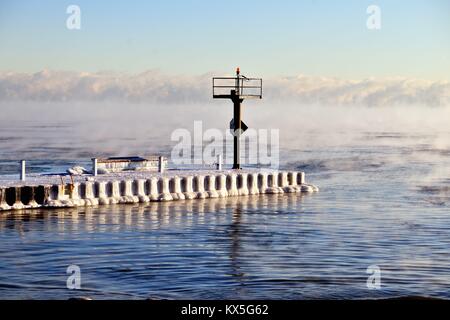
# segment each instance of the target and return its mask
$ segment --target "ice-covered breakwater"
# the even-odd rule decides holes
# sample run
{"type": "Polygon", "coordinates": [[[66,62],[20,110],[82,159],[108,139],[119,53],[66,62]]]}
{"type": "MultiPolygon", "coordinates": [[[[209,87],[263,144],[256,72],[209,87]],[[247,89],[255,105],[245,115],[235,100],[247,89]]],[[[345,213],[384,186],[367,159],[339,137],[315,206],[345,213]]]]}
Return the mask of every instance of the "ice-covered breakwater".
{"type": "Polygon", "coordinates": [[[304,172],[288,171],[269,171],[253,169],[244,170],[226,170],[220,171],[169,170],[163,173],[151,172],[124,172],[93,176],[88,174],[79,176],[57,175],[28,175],[26,182],[13,179],[0,178],[0,211],[45,207],[49,208],[58,207],[90,206],[123,203],[131,203],[155,201],[166,201],[190,199],[197,199],[264,194],[306,192],[313,192],[318,191],[318,187],[305,183],[305,176],[304,172]]]}

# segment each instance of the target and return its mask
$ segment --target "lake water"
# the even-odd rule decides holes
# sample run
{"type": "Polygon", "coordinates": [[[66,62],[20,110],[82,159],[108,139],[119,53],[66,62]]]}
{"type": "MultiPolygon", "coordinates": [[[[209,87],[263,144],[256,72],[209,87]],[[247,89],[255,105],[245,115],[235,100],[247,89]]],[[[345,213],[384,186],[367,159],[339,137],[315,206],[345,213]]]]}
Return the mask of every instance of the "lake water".
{"type": "MultiPolygon", "coordinates": [[[[339,130],[312,130],[308,129],[297,134],[281,135],[281,169],[305,170],[307,181],[320,186],[320,193],[304,195],[289,194],[142,204],[54,210],[37,210],[0,214],[0,298],[64,299],[83,296],[94,298],[133,299],[326,299],[383,298],[405,296],[417,296],[450,298],[450,131],[442,129],[400,127],[387,129],[381,126],[343,127],[339,130]],[[81,269],[81,290],[70,290],[66,288],[67,266],[75,264],[81,269]],[[381,286],[379,290],[368,289],[366,269],[375,264],[381,269],[381,286]]],[[[157,139],[151,132],[142,139],[133,139],[134,131],[96,135],[84,134],[87,124],[49,120],[44,117],[20,122],[0,121],[0,174],[17,173],[17,159],[28,158],[29,170],[35,172],[58,170],[77,163],[86,164],[95,150],[108,154],[144,150],[170,152],[170,138],[157,139]]]]}

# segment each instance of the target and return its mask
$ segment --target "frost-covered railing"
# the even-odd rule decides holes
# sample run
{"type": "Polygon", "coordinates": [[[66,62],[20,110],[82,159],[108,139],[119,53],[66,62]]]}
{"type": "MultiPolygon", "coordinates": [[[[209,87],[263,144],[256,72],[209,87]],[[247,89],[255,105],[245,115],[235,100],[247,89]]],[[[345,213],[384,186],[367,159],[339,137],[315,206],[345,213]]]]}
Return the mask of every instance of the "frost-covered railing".
{"type": "MultiPolygon", "coordinates": [[[[160,158],[159,156],[152,156],[144,158],[135,156],[133,157],[112,157],[100,159],[96,159],[97,163],[97,171],[99,174],[106,173],[112,173],[126,171],[158,171],[160,158]]],[[[167,159],[163,158],[164,167],[167,167],[167,159]]]]}
{"type": "Polygon", "coordinates": [[[244,99],[254,98],[258,99],[262,98],[262,78],[249,78],[242,76],[238,76],[236,77],[213,77],[212,82],[213,98],[219,98],[228,99],[232,98],[231,91],[233,91],[239,98],[244,99]]]}

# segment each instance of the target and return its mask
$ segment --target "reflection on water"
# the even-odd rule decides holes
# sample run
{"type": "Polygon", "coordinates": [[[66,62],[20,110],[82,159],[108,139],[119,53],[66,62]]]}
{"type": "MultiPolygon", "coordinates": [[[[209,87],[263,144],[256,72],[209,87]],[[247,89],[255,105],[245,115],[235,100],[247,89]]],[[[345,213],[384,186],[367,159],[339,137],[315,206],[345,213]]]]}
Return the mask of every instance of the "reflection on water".
{"type": "Polygon", "coordinates": [[[25,210],[21,212],[12,212],[0,216],[0,231],[3,236],[13,235],[17,242],[8,242],[2,249],[1,268],[6,271],[0,278],[0,296],[22,298],[68,297],[78,294],[65,289],[65,268],[71,264],[77,264],[82,268],[83,286],[82,293],[97,297],[176,298],[200,297],[207,298],[219,297],[226,292],[216,292],[215,287],[221,282],[230,288],[230,297],[241,290],[247,280],[244,261],[258,252],[248,249],[254,247],[266,251],[277,236],[277,230],[269,226],[269,222],[274,216],[291,215],[289,208],[300,204],[307,195],[272,195],[263,197],[253,196],[241,198],[213,199],[130,205],[118,205],[55,210],[25,210]],[[250,237],[256,240],[246,245],[244,241],[250,237]],[[260,239],[254,238],[256,232],[261,235],[260,239]],[[189,291],[188,284],[194,285],[189,291]]]}
{"type": "Polygon", "coordinates": [[[123,231],[130,227],[149,230],[164,228],[165,226],[190,227],[194,222],[204,224],[206,219],[225,219],[228,212],[239,225],[241,213],[245,211],[252,211],[264,208],[276,208],[280,211],[288,210],[295,203],[301,203],[303,199],[311,195],[307,194],[295,195],[287,194],[281,195],[253,196],[205,199],[163,202],[152,202],[144,204],[124,205],[116,205],[91,207],[64,208],[12,211],[4,212],[0,217],[0,232],[7,228],[13,228],[18,231],[26,224],[38,222],[46,231],[53,232],[77,231],[81,228],[88,232],[123,231]],[[218,213],[213,215],[205,215],[208,213],[218,213]],[[148,225],[148,221],[153,222],[148,225]]]}
{"type": "Polygon", "coordinates": [[[270,195],[131,205],[118,205],[58,210],[23,211],[0,216],[1,261],[0,294],[1,298],[67,298],[75,296],[89,296],[95,298],[207,298],[337,298],[380,297],[406,295],[420,295],[448,297],[449,276],[448,233],[449,218],[445,216],[431,221],[422,217],[413,222],[400,204],[389,213],[380,211],[376,216],[366,213],[367,209],[377,211],[370,203],[349,199],[337,199],[323,203],[329,196],[320,193],[312,195],[270,195]],[[366,268],[372,264],[379,264],[383,272],[383,290],[371,291],[366,288],[366,268]],[[79,265],[82,273],[82,291],[66,290],[66,267],[72,264],[79,265]]]}

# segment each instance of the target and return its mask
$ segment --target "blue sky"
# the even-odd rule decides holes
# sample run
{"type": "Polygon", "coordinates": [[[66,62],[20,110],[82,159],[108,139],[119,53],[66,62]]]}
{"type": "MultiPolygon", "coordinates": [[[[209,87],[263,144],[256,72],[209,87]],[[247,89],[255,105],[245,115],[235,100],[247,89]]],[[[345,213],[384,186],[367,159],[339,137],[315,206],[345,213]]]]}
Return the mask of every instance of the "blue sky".
{"type": "Polygon", "coordinates": [[[89,0],[58,1],[44,0],[38,1],[0,0],[0,70],[7,71],[34,72],[42,69],[84,71],[122,71],[135,73],[150,69],[158,69],[169,74],[200,74],[208,72],[229,72],[237,66],[255,76],[283,76],[300,74],[346,78],[387,77],[396,76],[421,78],[435,80],[450,80],[450,1],[441,0],[353,1],[233,1],[173,1],[111,1],[89,0]],[[382,17],[382,27],[380,31],[367,30],[367,7],[372,4],[380,5],[382,17]],[[66,25],[66,9],[71,3],[81,7],[81,30],[67,30],[66,25]]]}

